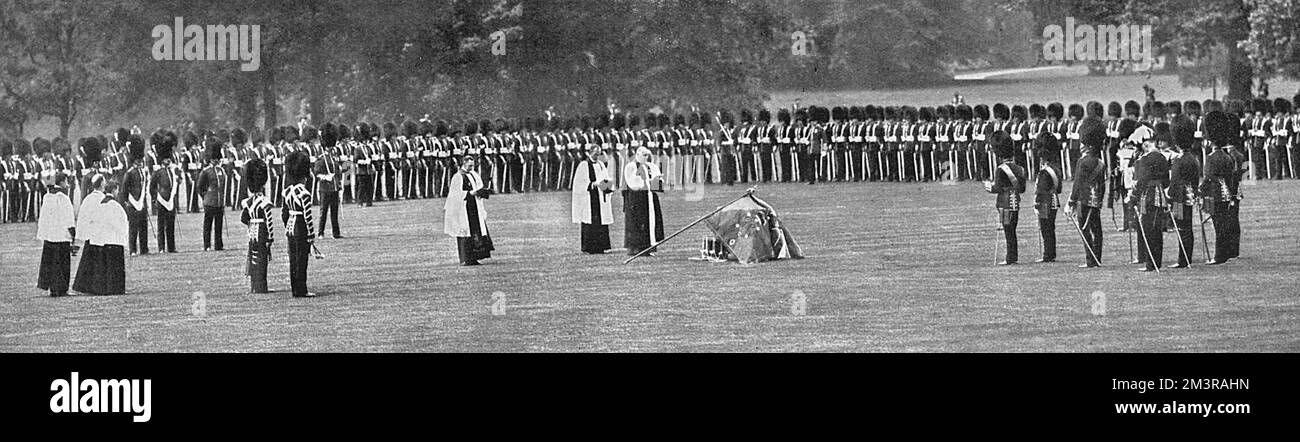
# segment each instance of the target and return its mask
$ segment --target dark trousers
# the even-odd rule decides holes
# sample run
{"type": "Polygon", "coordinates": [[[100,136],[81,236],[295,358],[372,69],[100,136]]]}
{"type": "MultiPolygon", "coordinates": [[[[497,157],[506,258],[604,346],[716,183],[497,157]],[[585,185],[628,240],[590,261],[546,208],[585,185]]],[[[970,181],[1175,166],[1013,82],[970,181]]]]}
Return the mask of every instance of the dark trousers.
{"type": "Polygon", "coordinates": [[[149,253],[147,232],[148,220],[148,212],[141,210],[136,210],[128,207],[126,211],[128,215],[128,240],[130,253],[134,254],[138,253],[145,254],[149,253]]]}
{"type": "Polygon", "coordinates": [[[288,236],[288,250],[290,263],[291,292],[293,296],[298,297],[306,296],[308,292],[306,282],[310,251],[310,245],[305,236],[288,236]]]}
{"type": "Polygon", "coordinates": [[[1214,256],[1213,260],[1220,263],[1225,262],[1231,257],[1232,250],[1231,245],[1232,238],[1231,227],[1231,208],[1225,203],[1217,203],[1216,201],[1211,217],[1214,225],[1215,233],[1215,243],[1214,256]]]}
{"type": "Polygon", "coordinates": [[[719,163],[721,183],[728,185],[734,185],[737,178],[736,175],[736,159],[734,154],[725,153],[720,155],[719,163]]]}
{"type": "Polygon", "coordinates": [[[1236,203],[1228,207],[1229,219],[1229,223],[1228,235],[1229,239],[1228,246],[1228,258],[1238,258],[1240,253],[1240,237],[1241,233],[1240,218],[1240,207],[1241,201],[1237,199],[1236,203]]]}
{"type": "Polygon", "coordinates": [[[374,175],[356,175],[357,200],[360,205],[367,206],[373,206],[374,188],[374,175]]]}
{"type": "Polygon", "coordinates": [[[1101,209],[1097,207],[1082,206],[1077,214],[1077,221],[1083,234],[1083,238],[1085,242],[1086,248],[1084,252],[1086,256],[1086,264],[1089,266],[1098,266],[1102,255],[1103,241],[1103,231],[1101,219],[1101,209]]]}
{"type": "Polygon", "coordinates": [[[746,148],[740,154],[741,159],[739,181],[742,183],[747,183],[751,180],[757,181],[759,177],[755,175],[755,157],[753,152],[746,148]]]}
{"type": "Polygon", "coordinates": [[[176,252],[175,237],[175,212],[164,210],[158,210],[157,215],[157,248],[160,252],[165,251],[171,253],[176,252]]]}
{"type": "Polygon", "coordinates": [[[271,250],[269,243],[258,241],[250,241],[248,248],[248,262],[247,273],[250,279],[250,293],[269,293],[267,281],[267,273],[271,250]]]}
{"type": "Polygon", "coordinates": [[[320,236],[324,236],[327,221],[332,224],[332,234],[335,238],[340,236],[340,227],[338,222],[339,206],[339,193],[336,191],[322,191],[321,196],[319,226],[318,231],[320,236]]]}
{"type": "Polygon", "coordinates": [[[223,250],[223,239],[224,207],[212,207],[204,206],[203,234],[204,250],[211,248],[215,242],[215,250],[223,250]]]}
{"type": "Polygon", "coordinates": [[[1056,258],[1056,227],[1057,209],[1049,209],[1044,212],[1040,211],[1038,218],[1038,222],[1042,241],[1042,257],[1043,261],[1054,261],[1056,258]]]}
{"type": "Polygon", "coordinates": [[[1001,222],[1006,242],[1006,257],[1005,261],[1008,263],[1014,263],[1018,262],[1018,243],[1016,230],[1018,223],[1019,211],[1015,210],[1000,209],[1001,215],[1001,222]]]}
{"type": "Polygon", "coordinates": [[[1168,216],[1161,210],[1149,208],[1140,214],[1140,230],[1138,237],[1138,248],[1145,258],[1146,268],[1153,270],[1163,266],[1163,219],[1168,216]]]}
{"type": "Polygon", "coordinates": [[[1194,254],[1194,247],[1195,243],[1194,238],[1192,218],[1193,212],[1193,206],[1175,204],[1172,208],[1182,217],[1175,216],[1174,222],[1179,236],[1178,264],[1180,267],[1189,265],[1194,254]]]}
{"type": "Polygon", "coordinates": [[[763,147],[760,151],[756,160],[756,164],[760,169],[760,171],[756,177],[756,180],[761,177],[762,182],[769,182],[773,179],[772,172],[773,166],[772,147],[763,147]]]}
{"type": "Polygon", "coordinates": [[[809,183],[816,183],[817,179],[816,172],[819,159],[816,154],[805,152],[800,152],[799,167],[800,165],[800,177],[809,183]]]}

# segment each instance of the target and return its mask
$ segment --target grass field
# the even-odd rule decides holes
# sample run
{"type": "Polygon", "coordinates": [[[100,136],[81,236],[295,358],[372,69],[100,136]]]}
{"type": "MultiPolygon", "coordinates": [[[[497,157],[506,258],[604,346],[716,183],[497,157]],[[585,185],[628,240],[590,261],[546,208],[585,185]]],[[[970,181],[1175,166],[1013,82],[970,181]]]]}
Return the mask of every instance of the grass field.
{"type": "MultiPolygon", "coordinates": [[[[236,213],[228,213],[225,252],[201,252],[200,215],[183,215],[178,220],[180,254],[129,258],[127,296],[48,298],[34,288],[39,251],[34,224],[0,225],[0,310],[0,350],[48,352],[737,352],[1300,352],[1300,281],[1296,273],[1300,182],[1262,183],[1249,189],[1243,211],[1243,257],[1227,265],[1143,274],[1130,265],[1124,233],[1106,232],[1105,268],[1084,271],[1075,267],[1084,254],[1073,227],[1063,217],[1058,225],[1061,263],[995,267],[993,249],[997,237],[991,198],[976,182],[955,185],[864,183],[762,185],[758,193],[778,209],[809,258],[747,266],[694,261],[704,230],[689,232],[654,256],[621,266],[622,254],[587,256],[578,251],[577,227],[569,223],[568,193],[498,195],[489,200],[489,221],[498,250],[480,267],[457,267],[453,240],[442,234],[442,200],[405,201],[343,210],[345,239],[318,242],[327,259],[311,262],[310,287],[323,296],[311,300],[290,298],[283,240],[276,244],[270,282],[277,294],[249,295],[242,269],[244,249],[236,213]],[[787,299],[797,291],[808,295],[807,316],[791,316],[787,299]],[[1090,315],[1090,294],[1106,292],[1109,308],[1105,317],[1090,315]],[[488,310],[493,292],[507,294],[507,315],[494,317],[488,310]],[[203,315],[195,315],[196,292],[202,292],[203,315]]],[[[664,195],[665,220],[670,232],[738,195],[744,188],[709,186],[702,201],[690,202],[680,192],[664,195]]],[[[1039,250],[1036,223],[1021,217],[1021,262],[1033,262],[1039,250]]],[[[613,242],[622,245],[621,200],[616,197],[613,242]]],[[[1177,254],[1170,234],[1165,257],[1177,254]]]]}
{"type": "MultiPolygon", "coordinates": [[[[1020,104],[1060,102],[1066,105],[1096,101],[1106,104],[1111,101],[1123,103],[1128,100],[1144,101],[1142,85],[1148,85],[1155,90],[1157,100],[1203,100],[1212,98],[1214,90],[1182,87],[1177,75],[1129,75],[1087,76],[1085,66],[1075,66],[1052,70],[1043,70],[1010,75],[992,77],[986,80],[954,81],[947,85],[923,88],[841,91],[773,91],[766,105],[771,108],[789,107],[798,99],[802,106],[817,104],[826,106],[875,104],[933,106],[951,103],[955,93],[960,93],[970,105],[995,103],[1020,104]]],[[[1283,97],[1289,100],[1300,91],[1300,82],[1289,80],[1275,80],[1270,82],[1271,98],[1283,97]]],[[[1222,99],[1227,90],[1220,87],[1217,98],[1222,99]]]]}

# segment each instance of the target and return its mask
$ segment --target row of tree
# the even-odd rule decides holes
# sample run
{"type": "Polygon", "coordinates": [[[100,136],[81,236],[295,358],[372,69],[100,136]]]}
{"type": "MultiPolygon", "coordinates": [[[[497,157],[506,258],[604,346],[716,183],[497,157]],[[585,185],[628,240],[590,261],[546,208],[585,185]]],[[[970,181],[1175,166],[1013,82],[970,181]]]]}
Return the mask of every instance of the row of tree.
{"type": "Polygon", "coordinates": [[[72,131],[101,132],[119,125],[273,127],[307,119],[310,123],[404,118],[606,112],[610,106],[630,110],[756,106],[769,90],[916,86],[949,80],[953,68],[1023,64],[1037,52],[1042,24],[1061,22],[1066,15],[1098,22],[1152,23],[1161,53],[1183,54],[1192,66],[1208,64],[1216,47],[1225,52],[1229,95],[1248,96],[1253,80],[1297,75],[1296,0],[999,0],[885,0],[866,2],[851,0],[599,0],[267,0],[0,0],[0,135],[19,135],[36,119],[56,120],[60,137],[72,131]],[[152,55],[154,26],[172,24],[176,17],[197,25],[257,24],[260,29],[260,68],[241,72],[238,62],[158,61],[152,55]]]}

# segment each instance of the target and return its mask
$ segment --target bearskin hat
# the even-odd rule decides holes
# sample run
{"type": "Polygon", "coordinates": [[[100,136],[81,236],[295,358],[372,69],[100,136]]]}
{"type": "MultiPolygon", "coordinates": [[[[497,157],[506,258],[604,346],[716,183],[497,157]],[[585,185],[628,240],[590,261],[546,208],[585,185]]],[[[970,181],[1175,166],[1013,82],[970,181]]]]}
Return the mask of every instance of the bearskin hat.
{"type": "Polygon", "coordinates": [[[1269,100],[1262,98],[1255,98],[1253,101],[1253,107],[1252,111],[1257,113],[1272,114],[1272,104],[1269,100]]]}
{"type": "Polygon", "coordinates": [[[641,128],[641,116],[635,113],[631,113],[626,116],[627,122],[627,127],[630,129],[641,128]]]}
{"type": "Polygon", "coordinates": [[[465,135],[471,135],[476,134],[478,130],[478,126],[476,121],[471,119],[464,122],[462,134],[465,135]]]}
{"type": "Polygon", "coordinates": [[[1196,123],[1190,119],[1185,117],[1180,117],[1174,119],[1170,129],[1173,143],[1185,151],[1192,150],[1195,140],[1196,123]]]}
{"type": "Polygon", "coordinates": [[[1090,101],[1085,105],[1084,112],[1085,115],[1081,115],[1081,117],[1086,116],[1094,116],[1098,118],[1104,118],[1105,114],[1105,107],[1099,102],[1094,101],[1090,101]]]}
{"type": "Polygon", "coordinates": [[[394,122],[390,121],[389,122],[385,122],[381,129],[383,139],[390,140],[394,137],[398,135],[398,127],[394,122]]]}
{"type": "Polygon", "coordinates": [[[656,115],[652,113],[646,113],[643,118],[645,128],[649,129],[653,129],[658,128],[658,119],[656,115]]]}
{"type": "MultiPolygon", "coordinates": [[[[419,132],[418,130],[420,136],[426,136],[431,135],[434,131],[434,125],[432,121],[426,120],[421,120],[419,123],[419,132]]],[[[341,128],[345,126],[340,126],[341,128]]],[[[342,138],[342,136],[339,137],[342,138]]]]}
{"type": "Polygon", "coordinates": [[[983,120],[988,120],[990,117],[990,110],[988,106],[984,104],[979,104],[973,107],[973,114],[975,118],[983,120]]]}
{"type": "Polygon", "coordinates": [[[376,123],[368,123],[369,130],[369,134],[372,140],[376,140],[381,138],[382,132],[381,127],[376,123]]]}
{"type": "Polygon", "coordinates": [[[992,108],[992,115],[994,119],[1009,120],[1011,117],[1011,113],[1010,108],[1006,105],[1002,103],[995,103],[992,108]]]}
{"type": "Polygon", "coordinates": [[[419,133],[419,125],[415,121],[407,119],[402,124],[402,134],[408,138],[416,137],[419,133]]]}
{"type": "Polygon", "coordinates": [[[39,155],[43,155],[52,151],[52,149],[50,141],[43,138],[38,137],[32,141],[32,147],[35,154],[39,155]]]}
{"type": "Polygon", "coordinates": [[[1141,115],[1142,108],[1140,104],[1134,100],[1130,100],[1124,103],[1124,116],[1128,117],[1139,118],[1141,115]]]}
{"type": "Polygon", "coordinates": [[[968,121],[972,119],[972,110],[970,106],[964,104],[956,106],[954,115],[956,119],[964,121],[968,121]]]}
{"type": "Polygon", "coordinates": [[[1014,105],[1011,109],[1011,120],[1025,120],[1029,117],[1025,106],[1021,105],[1014,105]]]}
{"type": "Polygon", "coordinates": [[[345,124],[337,124],[334,128],[336,139],[340,141],[352,139],[352,135],[350,131],[349,126],[345,124]]]}
{"type": "Polygon", "coordinates": [[[927,121],[925,122],[933,121],[935,117],[935,110],[930,107],[921,107],[918,111],[918,120],[921,121],[927,121]]]}
{"type": "Polygon", "coordinates": [[[1081,144],[1085,146],[1096,148],[1100,148],[1105,142],[1107,136],[1106,131],[1106,125],[1100,117],[1090,115],[1081,120],[1078,130],[1081,144]]]}
{"type": "Polygon", "coordinates": [[[1229,99],[1224,102],[1226,113],[1236,116],[1238,118],[1244,117],[1246,112],[1245,104],[1243,101],[1235,99],[1229,99]]]}
{"type": "Polygon", "coordinates": [[[952,113],[950,109],[951,106],[939,106],[935,109],[936,119],[943,120],[947,120],[952,117],[952,113]]]}
{"type": "Polygon", "coordinates": [[[999,158],[1010,158],[1014,154],[1013,141],[1010,136],[1004,131],[998,130],[993,133],[989,140],[990,146],[995,155],[999,158]]]}
{"type": "Polygon", "coordinates": [[[620,130],[624,128],[627,124],[627,120],[625,116],[621,113],[617,113],[612,116],[611,121],[611,127],[616,130],[620,130]]]}
{"type": "Polygon", "coordinates": [[[686,124],[686,120],[685,115],[681,114],[675,114],[672,118],[672,122],[673,126],[683,126],[686,124]]]}
{"type": "Polygon", "coordinates": [[[231,144],[237,147],[241,147],[245,146],[248,142],[248,137],[246,132],[241,128],[235,128],[230,134],[231,144]]]}
{"type": "Polygon", "coordinates": [[[1111,101],[1107,106],[1107,116],[1113,118],[1119,118],[1123,116],[1124,109],[1122,105],[1115,101],[1111,101]]]}
{"type": "Polygon", "coordinates": [[[1203,104],[1203,112],[1220,111],[1220,112],[1224,111],[1224,106],[1222,101],[1218,100],[1206,100],[1203,104]]]}
{"type": "Polygon", "coordinates": [[[698,128],[702,125],[700,114],[697,112],[692,112],[689,117],[688,122],[688,126],[694,128],[698,128]]]}
{"type": "MultiPolygon", "coordinates": [[[[1073,103],[1068,107],[1067,114],[1070,118],[1078,119],[1082,119],[1086,114],[1084,106],[1077,103],[1073,103]]],[[[1096,103],[1094,102],[1090,102],[1089,105],[1096,103]]],[[[1100,105],[1099,105],[1098,109],[1100,110],[1100,105]]]]}
{"type": "Polygon", "coordinates": [[[268,172],[266,163],[262,159],[254,158],[245,162],[244,166],[243,177],[250,191],[263,188],[268,180],[268,172]]]}
{"type": "MultiPolygon", "coordinates": [[[[86,137],[79,140],[79,147],[83,157],[84,162],[89,165],[102,160],[102,146],[98,138],[92,137],[86,137]]],[[[0,147],[7,145],[8,141],[0,141],[0,147]]],[[[11,152],[13,147],[9,146],[7,150],[11,152]]]]}
{"type": "MultiPolygon", "coordinates": [[[[71,146],[67,140],[63,138],[59,137],[53,140],[53,144],[52,148],[54,153],[64,155],[68,154],[71,150],[71,146]]],[[[174,134],[173,139],[174,141],[174,134]]]]}
{"type": "Polygon", "coordinates": [[[1171,131],[1171,126],[1168,122],[1160,121],[1155,124],[1154,129],[1154,134],[1153,139],[1158,143],[1164,143],[1168,145],[1174,145],[1174,140],[1171,131]]]}
{"type": "Polygon", "coordinates": [[[8,139],[4,138],[0,138],[0,155],[6,159],[14,154],[14,147],[12,142],[8,139]]]}
{"type": "Polygon", "coordinates": [[[300,135],[303,142],[310,143],[316,141],[320,139],[320,134],[319,129],[311,125],[307,125],[303,127],[300,135]]]}
{"type": "Polygon", "coordinates": [[[145,156],[145,144],[143,139],[138,135],[133,134],[127,137],[128,160],[132,162],[142,160],[145,156]]]}
{"type": "Polygon", "coordinates": [[[1183,103],[1183,108],[1186,114],[1199,116],[1202,111],[1202,107],[1201,103],[1194,100],[1188,100],[1183,103]]]}
{"type": "Polygon", "coordinates": [[[666,129],[671,128],[671,117],[666,113],[660,113],[657,117],[657,127],[661,129],[666,129]]]}
{"type": "Polygon", "coordinates": [[[879,112],[880,112],[880,108],[874,105],[869,105],[863,106],[863,119],[876,119],[879,112]]]}
{"type": "Polygon", "coordinates": [[[438,137],[448,136],[448,125],[446,121],[442,120],[437,120],[434,124],[434,135],[438,137]]]}
{"type": "Polygon", "coordinates": [[[1030,118],[1034,118],[1039,119],[1047,118],[1047,112],[1045,107],[1039,104],[1035,103],[1029,106],[1028,110],[1030,118]]]}
{"type": "Polygon", "coordinates": [[[808,111],[807,109],[801,109],[796,110],[794,114],[794,121],[803,123],[807,123],[809,118],[808,111]]]}
{"type": "Polygon", "coordinates": [[[1059,120],[1065,117],[1065,108],[1060,102],[1054,102],[1047,105],[1046,109],[1047,117],[1051,119],[1059,120]]]}
{"type": "Polygon", "coordinates": [[[205,157],[209,160],[220,160],[223,156],[223,147],[222,142],[214,137],[209,137],[204,141],[205,157]]]}
{"type": "Polygon", "coordinates": [[[297,128],[293,126],[283,126],[281,130],[282,136],[284,141],[289,143],[293,143],[299,141],[299,132],[297,128]]]}
{"type": "Polygon", "coordinates": [[[834,106],[831,111],[831,118],[836,121],[842,121],[847,120],[848,116],[848,112],[844,107],[840,106],[834,106]]]}
{"type": "Polygon", "coordinates": [[[1278,113],[1286,114],[1291,112],[1291,103],[1284,98],[1276,98],[1273,103],[1273,112],[1278,113]]]}
{"type": "Polygon", "coordinates": [[[1300,93],[1298,93],[1293,97],[1292,102],[1292,109],[1299,110],[1300,110],[1300,93]]]}
{"type": "Polygon", "coordinates": [[[710,125],[713,121],[711,116],[706,112],[700,112],[699,115],[700,119],[700,123],[704,126],[710,125]]]}
{"type": "Polygon", "coordinates": [[[817,106],[819,107],[815,107],[816,111],[812,115],[813,120],[820,123],[829,123],[831,116],[831,110],[824,107],[817,106]]]}
{"type": "Polygon", "coordinates": [[[1204,129],[1204,137],[1218,146],[1234,145],[1238,136],[1239,123],[1237,119],[1221,111],[1216,110],[1210,112],[1205,115],[1204,129]]]}
{"type": "Polygon", "coordinates": [[[26,140],[22,138],[16,138],[13,142],[13,154],[20,156],[25,156],[31,154],[31,147],[30,143],[26,140]]]}
{"type": "Polygon", "coordinates": [[[753,123],[753,116],[752,112],[748,109],[742,109],[740,112],[740,121],[742,124],[753,123]]]}
{"type": "Polygon", "coordinates": [[[155,151],[159,158],[166,158],[171,156],[172,148],[163,146],[166,142],[166,135],[164,131],[160,130],[150,135],[150,143],[155,149],[155,151]]]}
{"type": "Polygon", "coordinates": [[[334,124],[330,122],[326,122],[320,129],[320,145],[327,148],[336,146],[338,141],[336,129],[334,124]]]}
{"type": "Polygon", "coordinates": [[[863,111],[861,107],[857,106],[852,106],[848,108],[848,114],[847,118],[850,120],[863,120],[863,111]]]}
{"type": "Polygon", "coordinates": [[[118,128],[114,133],[114,145],[119,146],[119,150],[123,146],[124,146],[128,143],[128,139],[131,134],[127,129],[123,128],[118,128]]]}
{"type": "Polygon", "coordinates": [[[1182,106],[1181,102],[1177,101],[1172,101],[1165,104],[1166,115],[1170,117],[1174,117],[1182,114],[1182,106]]]}
{"type": "Polygon", "coordinates": [[[771,113],[766,109],[760,109],[757,115],[757,121],[764,123],[769,123],[771,120],[771,113]]]}
{"type": "Polygon", "coordinates": [[[290,181],[299,181],[307,179],[311,176],[312,163],[308,153],[301,151],[296,151],[289,154],[285,159],[284,172],[290,181]]]}
{"type": "Polygon", "coordinates": [[[903,119],[911,121],[916,121],[918,116],[918,111],[915,107],[909,106],[903,106],[901,110],[903,119]]]}
{"type": "Polygon", "coordinates": [[[1052,163],[1059,162],[1060,157],[1058,154],[1062,148],[1061,141],[1053,134],[1049,132],[1041,132],[1033,141],[1033,146],[1037,155],[1044,160],[1052,163]]]}
{"type": "Polygon", "coordinates": [[[496,128],[492,121],[485,119],[481,119],[479,122],[479,131],[485,134],[496,132],[496,128]]]}

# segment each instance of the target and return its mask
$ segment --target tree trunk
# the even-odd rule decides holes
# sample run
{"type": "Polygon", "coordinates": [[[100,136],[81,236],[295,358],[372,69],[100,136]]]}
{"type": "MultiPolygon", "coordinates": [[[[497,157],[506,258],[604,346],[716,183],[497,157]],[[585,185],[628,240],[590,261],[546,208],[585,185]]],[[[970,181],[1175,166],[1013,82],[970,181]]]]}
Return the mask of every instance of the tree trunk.
{"type": "Polygon", "coordinates": [[[60,118],[60,123],[59,127],[60,133],[60,137],[64,139],[68,139],[68,135],[69,129],[72,123],[72,119],[69,117],[60,118]]]}
{"type": "Polygon", "coordinates": [[[213,114],[209,92],[206,85],[202,85],[195,91],[198,95],[197,99],[198,103],[198,115],[196,123],[198,131],[201,131],[212,126],[213,118],[213,114]]]}
{"type": "Polygon", "coordinates": [[[1179,64],[1177,51],[1173,49],[1168,49],[1164,55],[1164,61],[1162,70],[1167,74],[1178,72],[1179,64]]]}
{"type": "Polygon", "coordinates": [[[1227,44],[1228,50],[1228,65],[1227,92],[1225,97],[1230,99],[1249,100],[1253,95],[1252,91],[1253,81],[1253,70],[1244,50],[1238,47],[1235,41],[1227,44]]]}
{"type": "Polygon", "coordinates": [[[278,112],[277,101],[274,84],[275,80],[274,73],[274,64],[270,62],[273,55],[273,51],[268,51],[262,54],[263,62],[260,70],[262,109],[263,107],[263,129],[269,129],[277,126],[278,112]]]}
{"type": "Polygon", "coordinates": [[[235,105],[235,120],[238,126],[250,132],[256,129],[257,123],[257,78],[252,76],[240,76],[238,80],[234,95],[235,105]]]}

